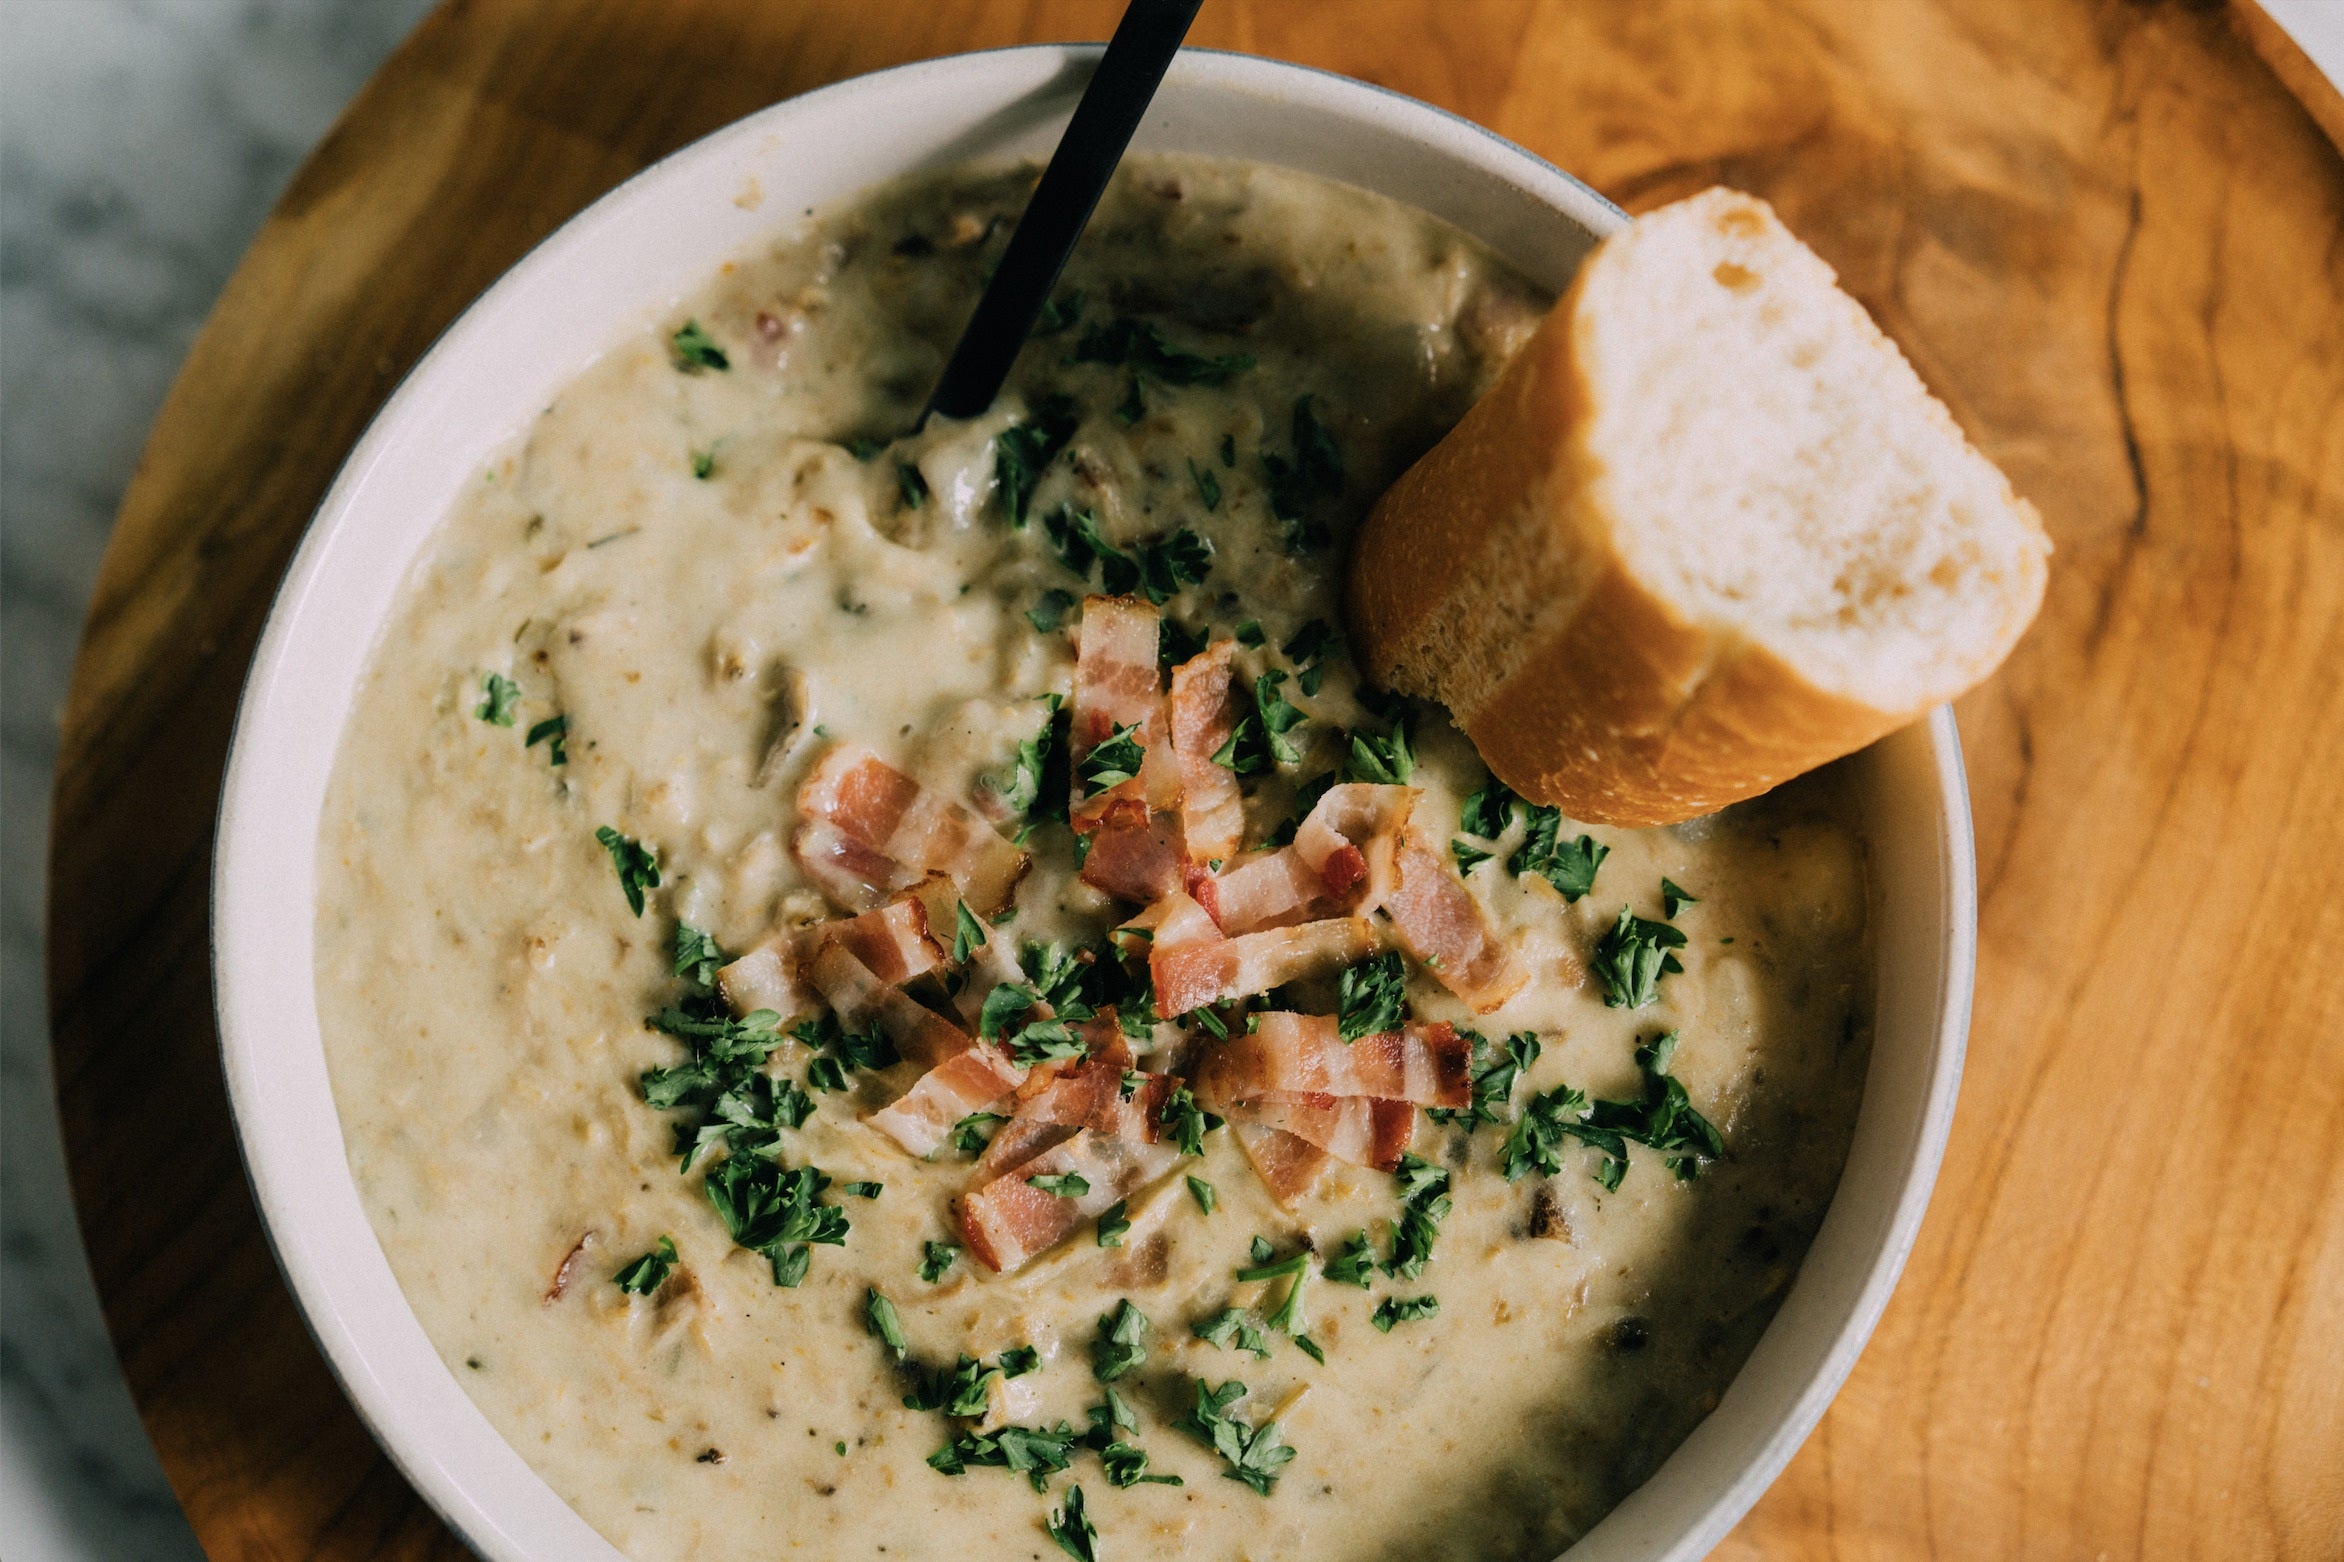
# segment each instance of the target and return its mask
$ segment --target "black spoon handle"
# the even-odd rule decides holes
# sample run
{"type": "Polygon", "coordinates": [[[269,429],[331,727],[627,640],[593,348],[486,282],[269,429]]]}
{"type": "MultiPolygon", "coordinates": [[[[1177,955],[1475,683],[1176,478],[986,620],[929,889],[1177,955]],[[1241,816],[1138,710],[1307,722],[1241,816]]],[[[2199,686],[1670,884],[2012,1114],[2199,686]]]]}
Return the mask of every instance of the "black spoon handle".
{"type": "Polygon", "coordinates": [[[961,419],[983,413],[997,395],[1200,6],[1202,0],[1131,0],[929,401],[927,412],[961,419]]]}

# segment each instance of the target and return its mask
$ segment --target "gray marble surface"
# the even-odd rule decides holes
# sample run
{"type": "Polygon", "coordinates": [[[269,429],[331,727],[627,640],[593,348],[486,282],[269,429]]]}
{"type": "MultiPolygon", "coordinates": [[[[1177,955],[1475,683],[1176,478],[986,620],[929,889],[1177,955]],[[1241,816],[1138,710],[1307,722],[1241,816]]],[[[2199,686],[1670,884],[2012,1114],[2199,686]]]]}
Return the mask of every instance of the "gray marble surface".
{"type": "Polygon", "coordinates": [[[105,1334],[67,1200],[47,1051],[40,959],[43,842],[55,730],[87,593],[119,498],[161,398],[225,278],[298,161],[424,8],[426,0],[6,0],[0,7],[0,857],[0,1433],[0,1549],[11,1562],[165,1562],[201,1558],[136,1419],[105,1334]]]}

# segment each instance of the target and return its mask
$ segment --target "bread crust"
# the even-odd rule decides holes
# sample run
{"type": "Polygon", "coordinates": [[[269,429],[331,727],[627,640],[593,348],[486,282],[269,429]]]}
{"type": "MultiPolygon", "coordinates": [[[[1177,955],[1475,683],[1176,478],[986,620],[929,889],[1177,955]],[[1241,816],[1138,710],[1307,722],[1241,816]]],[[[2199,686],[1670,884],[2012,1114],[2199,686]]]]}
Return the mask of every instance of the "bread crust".
{"type": "Polygon", "coordinates": [[[1922,713],[1882,709],[1816,686],[1766,646],[1692,619],[1630,574],[1616,548],[1601,459],[1587,445],[1594,398],[1583,363],[1582,292],[1604,257],[1599,249],[1534,335],[1452,433],[1408,470],[1371,511],[1351,557],[1345,607],[1355,653],[1370,681],[1446,703],[1498,778],[1524,796],[1584,821],[1632,828],[1670,823],[1716,811],[1864,746],[1922,713]]]}

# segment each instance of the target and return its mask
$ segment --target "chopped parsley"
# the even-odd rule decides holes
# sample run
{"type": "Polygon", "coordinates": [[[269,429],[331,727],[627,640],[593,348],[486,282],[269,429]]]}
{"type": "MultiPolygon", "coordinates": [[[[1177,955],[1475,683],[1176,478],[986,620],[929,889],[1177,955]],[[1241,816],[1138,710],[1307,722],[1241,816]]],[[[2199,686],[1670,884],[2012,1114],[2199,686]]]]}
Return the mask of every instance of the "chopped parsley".
{"type": "Polygon", "coordinates": [[[815,1054],[808,1065],[807,1083],[816,1089],[832,1093],[848,1090],[848,1070],[877,1071],[891,1066],[900,1060],[892,1042],[877,1028],[860,1032],[846,1030],[831,1012],[794,1026],[789,1034],[815,1054]]]}
{"type": "Polygon", "coordinates": [[[1341,781],[1405,786],[1412,779],[1414,762],[1404,719],[1395,721],[1389,735],[1354,728],[1346,734],[1346,746],[1340,770],[1341,781]]]}
{"type": "Polygon", "coordinates": [[[1189,472],[1196,487],[1201,501],[1208,512],[1216,512],[1223,494],[1217,476],[1207,468],[1200,468],[1193,459],[1187,463],[1189,472]]]}
{"type": "Polygon", "coordinates": [[[881,1181],[862,1180],[848,1182],[841,1185],[841,1190],[844,1194],[867,1199],[876,1199],[884,1192],[884,1185],[881,1181]]]}
{"type": "Polygon", "coordinates": [[[1059,588],[1050,588],[1042,593],[1033,607],[1024,615],[1037,632],[1046,634],[1058,631],[1062,626],[1069,611],[1074,607],[1076,599],[1071,593],[1059,588]]]}
{"type": "Polygon", "coordinates": [[[1088,1195],[1091,1190],[1090,1182],[1078,1172],[1034,1175],[1025,1179],[1029,1185],[1043,1192],[1060,1198],[1077,1199],[1088,1195]]]}
{"type": "Polygon", "coordinates": [[[1029,421],[1004,429],[994,440],[996,488],[1013,527],[1025,527],[1032,493],[1043,472],[1072,438],[1079,421],[1072,399],[1061,395],[1047,395],[1034,402],[1029,421]]]}
{"type": "Polygon", "coordinates": [[[1236,465],[1236,453],[1234,433],[1224,432],[1219,448],[1219,456],[1221,464],[1225,469],[1234,469],[1236,465]]]}
{"type": "Polygon", "coordinates": [[[1233,632],[1235,638],[1239,644],[1251,648],[1258,648],[1266,644],[1266,636],[1258,620],[1249,619],[1238,624],[1233,632]]]}
{"type": "Polygon", "coordinates": [[[522,691],[515,682],[495,672],[484,674],[482,684],[483,700],[474,713],[478,719],[493,726],[510,727],[515,724],[517,704],[522,691]]]}
{"type": "Polygon", "coordinates": [[[1559,1143],[1566,1134],[1601,1152],[1594,1175],[1606,1189],[1617,1189],[1627,1170],[1629,1141],[1663,1152],[1670,1169],[1683,1181],[1695,1177],[1703,1165],[1724,1155],[1722,1135],[1692,1104],[1683,1084],[1668,1072],[1679,1038],[1672,1031],[1637,1051],[1636,1060],[1646,1082],[1641,1101],[1589,1101],[1585,1093],[1565,1086],[1532,1099],[1501,1150],[1501,1164],[1510,1181],[1534,1171],[1550,1176],[1559,1173],[1559,1143]]]}
{"type": "Polygon", "coordinates": [[[1344,642],[1340,634],[1323,620],[1314,618],[1305,623],[1281,647],[1283,654],[1297,666],[1297,682],[1306,696],[1316,696],[1320,691],[1324,674],[1324,663],[1332,657],[1344,654],[1344,642]]]}
{"type": "Polygon", "coordinates": [[[1073,361],[1128,366],[1136,377],[1143,375],[1167,386],[1220,385],[1255,366],[1254,356],[1240,353],[1209,357],[1174,347],[1157,325],[1119,316],[1111,322],[1091,327],[1078,341],[1073,361]]]}
{"type": "Polygon", "coordinates": [[[975,950],[987,944],[989,935],[984,923],[971,910],[966,901],[959,901],[956,907],[956,930],[952,946],[952,959],[957,963],[965,963],[975,950]]]}
{"type": "Polygon", "coordinates": [[[1321,1273],[1331,1282],[1353,1285],[1364,1289],[1370,1286],[1372,1276],[1378,1266],[1367,1231],[1359,1231],[1348,1238],[1339,1252],[1322,1266],[1321,1273]]]}
{"type": "Polygon", "coordinates": [[[1683,971],[1683,965],[1672,951],[1687,945],[1686,935],[1669,923],[1638,918],[1624,905],[1615,923],[1597,943],[1592,962],[1593,971],[1604,990],[1604,1001],[1608,1007],[1639,1008],[1657,1002],[1657,984],[1662,975],[1683,971]]]}
{"type": "Polygon", "coordinates": [[[678,1261],[678,1251],[671,1236],[662,1234],[655,1243],[653,1249],[618,1271],[613,1281],[623,1293],[647,1297],[662,1288],[678,1261]]]}
{"type": "Polygon", "coordinates": [[[692,449],[689,453],[691,471],[695,479],[705,481],[712,478],[716,469],[716,459],[714,446],[703,449],[692,449]]]}
{"type": "Polygon", "coordinates": [[[1213,762],[1242,777],[1267,773],[1278,765],[1297,765],[1303,757],[1299,746],[1288,734],[1307,719],[1304,712],[1283,697],[1281,690],[1288,676],[1282,669],[1269,669],[1258,675],[1252,685],[1250,710],[1239,718],[1226,742],[1212,756],[1213,762]]]}
{"type": "Polygon", "coordinates": [[[909,1352],[898,1312],[893,1302],[883,1293],[874,1287],[867,1289],[864,1309],[868,1331],[879,1340],[898,1362],[903,1361],[909,1352]]]}
{"type": "Polygon", "coordinates": [[[1032,335],[1037,336],[1053,335],[1062,332],[1078,320],[1085,306],[1086,296],[1084,289],[1075,288],[1054,296],[1047,301],[1037,318],[1032,335]]]}
{"type": "Polygon", "coordinates": [[[626,901],[632,913],[638,917],[643,913],[645,903],[644,892],[661,884],[661,875],[655,854],[637,841],[607,826],[597,828],[596,837],[610,856],[626,901]]]}
{"type": "Polygon", "coordinates": [[[1003,1115],[979,1110],[967,1115],[956,1123],[950,1134],[950,1141],[955,1149],[965,1154],[974,1155],[980,1154],[990,1142],[992,1126],[1006,1120],[1003,1115]]]}
{"type": "Polygon", "coordinates": [[[1339,1037],[1346,1045],[1366,1036],[1398,1030],[1405,1020],[1406,967],[1398,951],[1389,951],[1345,970],[1339,978],[1339,1037]]]}
{"type": "MultiPolygon", "coordinates": [[[[1120,1489],[1144,1483],[1179,1486],[1185,1484],[1179,1475],[1145,1473],[1149,1457],[1145,1451],[1116,1437],[1099,1447],[1095,1441],[1101,1434],[1095,1426],[1093,1436],[1103,1468],[1111,1483],[1120,1489]]],[[[1110,1406],[1093,1407],[1089,1413],[1097,1424],[1103,1411],[1113,1413],[1110,1406]]]]}
{"type": "Polygon", "coordinates": [[[1698,898],[1663,876],[1660,885],[1661,894],[1665,917],[1673,921],[1685,906],[1699,903],[1698,898]]]}
{"type": "Polygon", "coordinates": [[[1127,1213],[1128,1200],[1119,1200],[1099,1216],[1096,1233],[1096,1245],[1102,1248],[1114,1248],[1122,1246],[1131,1226],[1127,1213]]]}
{"type": "Polygon", "coordinates": [[[1472,1033],[1472,1101],[1468,1107],[1459,1109],[1430,1108],[1426,1114],[1437,1123],[1458,1125],[1470,1130],[1484,1123],[1494,1124],[1505,1121],[1514,1086],[1521,1075],[1538,1057],[1542,1048],[1536,1033],[1524,1031],[1507,1036],[1492,1060],[1490,1041],[1477,1033],[1472,1033]]]}
{"type": "Polygon", "coordinates": [[[1611,850],[1583,832],[1574,842],[1560,839],[1561,812],[1558,808],[1525,804],[1528,824],[1524,840],[1508,861],[1509,870],[1518,875],[1535,874],[1545,878],[1568,902],[1575,902],[1592,891],[1599,867],[1611,850]]]}
{"type": "Polygon", "coordinates": [[[1293,1336],[1293,1343],[1323,1367],[1327,1359],[1322,1348],[1308,1334],[1297,1334],[1293,1336]]]}
{"type": "Polygon", "coordinates": [[[1464,832],[1494,841],[1506,829],[1516,808],[1523,805],[1523,800],[1504,783],[1493,776],[1484,787],[1467,797],[1461,804],[1459,827],[1464,832]]]}
{"type": "Polygon", "coordinates": [[[1078,1483],[1069,1488],[1062,1508],[1050,1515],[1046,1523],[1046,1531],[1059,1548],[1077,1562],[1099,1562],[1098,1532],[1085,1510],[1083,1492],[1078,1483]]]}
{"type": "Polygon", "coordinates": [[[1450,1172],[1413,1154],[1404,1153],[1396,1170],[1403,1205],[1393,1231],[1391,1255],[1383,1266],[1387,1274],[1400,1279],[1416,1279],[1430,1258],[1439,1224],[1452,1210],[1450,1172]]]}
{"type": "Polygon", "coordinates": [[[1144,1341],[1150,1323],[1127,1297],[1119,1301],[1116,1309],[1098,1319],[1098,1336],[1091,1347],[1092,1372],[1101,1383],[1111,1383],[1123,1377],[1143,1363],[1146,1355],[1144,1341]]]}
{"type": "Polygon", "coordinates": [[[1244,1483],[1263,1496],[1269,1496],[1283,1467],[1295,1457],[1295,1450],[1285,1443],[1275,1420],[1253,1427],[1229,1414],[1231,1407],[1248,1393],[1245,1384],[1232,1379],[1213,1390],[1201,1378],[1194,1380],[1196,1403],[1194,1411],[1176,1424],[1216,1451],[1228,1466],[1224,1476],[1244,1483]]]}
{"type": "Polygon", "coordinates": [[[814,1102],[794,1083],[762,1072],[762,1064],[781,1039],[774,1028],[779,1017],[765,1009],[737,1019],[721,1013],[721,1002],[703,991],[650,1017],[649,1025],[685,1041],[691,1054],[684,1064],[646,1070],[639,1079],[646,1103],[658,1110],[692,1109],[700,1116],[677,1124],[675,1136],[681,1171],[688,1171],[701,1153],[719,1142],[736,1155],[775,1150],[781,1130],[799,1128],[814,1109],[814,1102]]]}
{"type": "Polygon", "coordinates": [[[525,739],[525,748],[534,748],[540,741],[549,741],[549,763],[554,766],[565,766],[567,762],[566,741],[568,718],[566,714],[558,714],[535,724],[528,729],[525,739]]]}
{"type": "Polygon", "coordinates": [[[812,1166],[791,1168],[757,1155],[730,1155],[707,1174],[702,1187],[737,1245],[768,1258],[776,1285],[792,1288],[802,1282],[808,1266],[811,1245],[843,1245],[850,1224],[838,1206],[816,1203],[817,1196],[831,1184],[828,1176],[812,1166]]]}
{"type": "Polygon", "coordinates": [[[689,320],[671,336],[675,368],[686,373],[697,373],[707,369],[722,371],[729,370],[729,358],[695,320],[689,320]]]}
{"type": "Polygon", "coordinates": [[[919,1279],[928,1284],[938,1284],[958,1259],[960,1250],[956,1245],[930,1240],[923,1243],[922,1258],[918,1269],[919,1279]]]}
{"type": "Polygon", "coordinates": [[[1097,791],[1106,790],[1136,777],[1144,761],[1145,750],[1138,737],[1139,725],[1134,723],[1115,726],[1111,735],[1096,745],[1076,766],[1076,772],[1090,790],[1097,791]]]}
{"type": "Polygon", "coordinates": [[[1020,742],[1006,778],[988,782],[1011,814],[1027,821],[1027,826],[1065,816],[1065,762],[1068,719],[1061,696],[1050,692],[1040,697],[1048,711],[1035,737],[1020,742]]]}
{"type": "Polygon", "coordinates": [[[1161,670],[1169,670],[1190,659],[1205,649],[1209,639],[1209,631],[1191,631],[1168,613],[1162,618],[1159,633],[1159,662],[1161,670]]]}
{"type": "Polygon", "coordinates": [[[1048,1477],[1070,1468],[1077,1435],[1071,1425],[1062,1421],[1054,1430],[1007,1425],[990,1434],[964,1432],[928,1459],[929,1466],[946,1475],[960,1475],[969,1467],[998,1467],[1025,1474],[1037,1491],[1046,1490],[1048,1477]]]}
{"type": "Polygon", "coordinates": [[[930,486],[925,476],[916,464],[899,460],[896,464],[896,477],[901,508],[917,510],[923,506],[930,494],[930,486]]]}
{"type": "Polygon", "coordinates": [[[1436,1297],[1427,1295],[1414,1298],[1387,1297],[1375,1310],[1370,1321],[1380,1332],[1389,1333],[1397,1323],[1427,1320],[1438,1317],[1439,1303],[1436,1297]]]}
{"type": "Polygon", "coordinates": [[[1043,518],[1044,534],[1063,565],[1073,574],[1087,580],[1096,566],[1103,591],[1111,595],[1143,594],[1153,605],[1162,606],[1186,587],[1202,584],[1211,571],[1213,549],[1209,540],[1186,527],[1128,550],[1115,546],[1100,533],[1094,511],[1061,505],[1043,518]]]}
{"type": "Polygon", "coordinates": [[[1450,844],[1460,875],[1469,874],[1476,868],[1493,857],[1495,853],[1473,846],[1461,837],[1453,837],[1450,844]]]}
{"type": "Polygon", "coordinates": [[[867,464],[886,448],[887,442],[867,436],[857,436],[845,441],[845,448],[857,462],[867,464]]]}
{"type": "Polygon", "coordinates": [[[1115,410],[1116,418],[1127,425],[1135,425],[1146,416],[1146,404],[1139,376],[1135,372],[1129,379],[1126,396],[1115,410]]]}
{"type": "Polygon", "coordinates": [[[939,1412],[955,1418],[974,1418],[986,1415],[992,1387],[1001,1377],[1000,1370],[962,1352],[954,1368],[916,1374],[913,1392],[904,1396],[903,1404],[908,1409],[939,1412]]]}
{"type": "Polygon", "coordinates": [[[1210,1216],[1217,1208],[1217,1191],[1212,1184],[1191,1174],[1185,1178],[1186,1188],[1202,1213],[1210,1216]]]}
{"type": "Polygon", "coordinates": [[[1031,1344],[1003,1350],[998,1357],[1000,1368],[1005,1379],[1015,1379],[1039,1370],[1041,1366],[1040,1353],[1031,1344]]]}
{"type": "Polygon", "coordinates": [[[1340,451],[1315,413],[1312,396],[1304,395],[1294,403],[1291,418],[1292,454],[1288,458],[1265,452],[1262,457],[1272,512],[1284,526],[1287,549],[1298,554],[1327,544],[1332,538],[1325,524],[1312,516],[1313,508],[1319,501],[1339,496],[1344,486],[1344,467],[1340,451]]]}
{"type": "MultiPolygon", "coordinates": [[[[1205,1155],[1205,1135],[1221,1125],[1220,1117],[1195,1105],[1195,1094],[1182,1084],[1165,1095],[1165,1104],[1155,1117],[1184,1156],[1205,1155]]],[[[1212,1214],[1212,1202],[1199,1198],[1208,1216],[1212,1214]]],[[[1194,1177],[1188,1177],[1188,1192],[1199,1186],[1194,1177]]]]}
{"type": "Polygon", "coordinates": [[[1270,1353],[1261,1328],[1244,1309],[1232,1306],[1191,1326],[1191,1334],[1222,1349],[1234,1347],[1266,1358],[1270,1353]]]}
{"type": "Polygon", "coordinates": [[[706,989],[713,987],[717,970],[726,963],[726,956],[711,935],[686,923],[678,922],[673,937],[672,974],[697,988],[706,989]]]}

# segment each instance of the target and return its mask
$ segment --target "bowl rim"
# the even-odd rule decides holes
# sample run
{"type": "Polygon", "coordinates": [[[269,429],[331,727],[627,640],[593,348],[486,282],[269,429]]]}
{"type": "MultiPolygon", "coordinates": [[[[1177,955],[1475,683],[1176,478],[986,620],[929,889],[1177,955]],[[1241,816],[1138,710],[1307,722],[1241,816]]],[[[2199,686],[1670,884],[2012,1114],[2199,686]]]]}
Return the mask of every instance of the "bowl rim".
{"type": "MultiPolygon", "coordinates": [[[[1102,45],[1043,43],[970,51],[900,64],[816,87],[727,124],[646,166],[564,221],[460,311],[389,396],[351,449],[307,526],[276,593],[238,703],[216,821],[212,893],[213,970],[221,1055],[240,1155],[266,1238],[311,1337],[376,1442],[426,1501],[474,1550],[503,1562],[562,1556],[621,1557],[495,1432],[433,1348],[445,1391],[427,1411],[406,1402],[416,1385],[394,1383],[347,1286],[288,1205],[286,1179],[311,1174],[269,1138],[270,1113],[284,1104],[254,1039],[287,982],[250,973],[251,919],[266,892],[245,848],[276,832],[262,793],[270,733],[284,721],[272,698],[285,674],[299,609],[332,563],[332,546],[401,427],[457,367],[488,314],[554,270],[656,185],[873,86],[1044,59],[1078,72],[1094,64],[1102,45]]],[[[1574,1558],[1691,1561],[1717,1543],[1783,1469],[1824,1413],[1878,1323],[1917,1236],[1950,1132],[1968,1031],[1975,967],[1975,857],[1968,792],[1952,710],[1943,706],[1883,744],[1918,745],[1940,809],[1933,834],[1945,910],[1925,1086],[1894,1200],[1860,1240],[1870,1255],[1861,1284],[1838,1311],[1827,1350],[1766,1434],[1735,1457],[1731,1479],[1712,1482],[1692,1523],[1653,1514],[1642,1500],[1686,1451],[1683,1446],[1570,1550],[1574,1558]]],[[[1477,142],[1503,159],[1514,187],[1597,236],[1625,224],[1626,214],[1583,182],[1498,133],[1438,105],[1317,67],[1228,51],[1183,49],[1165,90],[1189,84],[1273,95],[1294,87],[1391,116],[1434,154],[1454,157],[1456,142],[1477,142]]],[[[317,1034],[314,965],[294,981],[311,1035],[317,1034]]],[[[386,1303],[421,1335],[421,1325],[394,1281],[386,1303]]],[[[355,1185],[336,1115],[333,1138],[345,1157],[324,1175],[355,1185]]],[[[370,1222],[361,1242],[389,1270],[370,1222]]],[[[314,917],[314,874],[299,902],[314,917]]],[[[382,621],[369,625],[368,662],[382,621]]]]}

